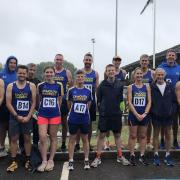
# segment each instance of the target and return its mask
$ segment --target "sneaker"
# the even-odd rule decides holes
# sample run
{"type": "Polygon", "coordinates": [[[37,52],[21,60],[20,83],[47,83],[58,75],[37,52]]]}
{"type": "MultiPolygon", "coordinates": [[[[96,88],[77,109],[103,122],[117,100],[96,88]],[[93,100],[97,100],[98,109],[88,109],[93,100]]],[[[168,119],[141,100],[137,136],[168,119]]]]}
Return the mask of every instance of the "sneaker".
{"type": "Polygon", "coordinates": [[[93,162],[91,164],[92,167],[97,168],[99,164],[100,166],[101,163],[101,159],[99,158],[95,158],[93,162]]]}
{"type": "Polygon", "coordinates": [[[130,159],[129,161],[132,166],[136,166],[135,157],[136,156],[132,155],[131,154],[130,159]]]}
{"type": "Polygon", "coordinates": [[[160,145],[160,149],[163,149],[161,150],[165,149],[165,143],[164,139],[161,139],[160,145]]]}
{"type": "Polygon", "coordinates": [[[173,148],[176,149],[180,149],[180,148],[179,144],[177,140],[174,140],[173,144],[173,148]]]}
{"type": "Polygon", "coordinates": [[[146,146],[147,151],[148,150],[152,150],[153,149],[153,145],[150,143],[149,142],[146,146]]]}
{"type": "Polygon", "coordinates": [[[165,157],[164,162],[167,166],[174,166],[174,164],[170,155],[169,155],[165,157]]]}
{"type": "Polygon", "coordinates": [[[123,156],[119,157],[117,157],[117,162],[122,164],[122,165],[126,166],[130,165],[130,162],[123,156]]]}
{"type": "Polygon", "coordinates": [[[136,143],[135,147],[133,148],[136,150],[138,150],[140,147],[139,143],[136,143]]]}
{"type": "Polygon", "coordinates": [[[74,170],[73,163],[72,161],[69,161],[68,165],[68,169],[69,171],[73,171],[74,170]]]}
{"type": "Polygon", "coordinates": [[[78,144],[76,144],[74,150],[74,152],[76,152],[80,151],[80,145],[78,144]]]}
{"type": "Polygon", "coordinates": [[[4,149],[6,148],[1,148],[0,151],[0,157],[4,157],[8,155],[6,150],[4,149]]]}
{"type": "Polygon", "coordinates": [[[53,160],[49,160],[48,159],[47,164],[44,170],[48,172],[53,170],[54,168],[54,161],[53,160]]]}
{"type": "Polygon", "coordinates": [[[61,150],[62,152],[66,152],[67,151],[66,144],[64,143],[62,143],[61,150]]]}
{"type": "Polygon", "coordinates": [[[18,167],[18,163],[16,161],[12,161],[10,165],[8,166],[7,171],[8,172],[14,172],[18,167]]]}
{"type": "Polygon", "coordinates": [[[25,169],[28,170],[30,169],[30,160],[27,160],[25,163],[25,169]]]}
{"type": "Polygon", "coordinates": [[[47,165],[47,161],[42,161],[42,163],[37,167],[37,171],[40,172],[44,172],[47,165]]]}
{"type": "Polygon", "coordinates": [[[106,141],[104,144],[104,150],[109,151],[110,151],[110,148],[109,141],[106,141]]]}
{"type": "Polygon", "coordinates": [[[86,170],[90,169],[89,161],[84,161],[84,169],[86,170]]]}
{"type": "Polygon", "coordinates": [[[146,161],[146,159],[144,155],[139,157],[139,162],[140,162],[144,165],[146,166],[150,164],[146,161]]]}
{"type": "Polygon", "coordinates": [[[159,155],[155,154],[154,156],[154,160],[153,164],[156,166],[160,166],[160,162],[159,155]]]}

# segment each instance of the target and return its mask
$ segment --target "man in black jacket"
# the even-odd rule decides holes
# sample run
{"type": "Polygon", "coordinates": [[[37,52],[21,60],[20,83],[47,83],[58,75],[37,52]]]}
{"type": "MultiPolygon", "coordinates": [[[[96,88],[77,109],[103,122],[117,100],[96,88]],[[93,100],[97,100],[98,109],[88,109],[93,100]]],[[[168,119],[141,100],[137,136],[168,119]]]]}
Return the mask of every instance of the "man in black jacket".
{"type": "Polygon", "coordinates": [[[121,84],[121,82],[116,79],[115,78],[115,66],[111,64],[110,64],[106,66],[106,71],[105,73],[107,77],[107,79],[103,80],[99,86],[97,92],[97,100],[99,108],[99,122],[98,126],[100,133],[98,137],[97,146],[97,152],[95,160],[93,161],[91,165],[92,167],[96,167],[101,164],[101,153],[103,146],[105,136],[108,131],[113,131],[115,142],[117,149],[117,162],[119,162],[123,164],[124,165],[129,165],[129,161],[122,156],[121,144],[120,139],[120,132],[122,125],[122,113],[120,109],[120,103],[123,102],[123,87],[121,84]]]}
{"type": "Polygon", "coordinates": [[[155,78],[156,82],[152,83],[151,86],[152,102],[151,111],[153,123],[154,131],[154,140],[153,138],[154,144],[154,165],[159,166],[160,162],[158,153],[159,143],[159,133],[161,128],[163,127],[165,131],[165,137],[166,153],[164,161],[165,162],[167,166],[173,166],[173,162],[170,155],[171,143],[171,128],[173,121],[173,115],[176,113],[177,109],[177,103],[174,88],[164,80],[166,75],[165,71],[161,68],[157,68],[155,72],[155,78]]]}

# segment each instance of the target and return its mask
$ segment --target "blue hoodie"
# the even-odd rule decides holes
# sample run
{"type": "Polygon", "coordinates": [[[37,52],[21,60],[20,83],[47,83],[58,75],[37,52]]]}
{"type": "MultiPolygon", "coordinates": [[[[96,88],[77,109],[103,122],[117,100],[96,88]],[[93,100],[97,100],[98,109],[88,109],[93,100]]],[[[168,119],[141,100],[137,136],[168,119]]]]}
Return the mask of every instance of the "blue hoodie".
{"type": "Polygon", "coordinates": [[[11,83],[17,80],[16,71],[10,71],[8,65],[9,65],[9,61],[12,59],[15,59],[18,65],[18,61],[16,57],[12,56],[11,56],[9,57],[8,57],[4,68],[0,73],[0,78],[4,80],[5,88],[6,89],[9,83],[11,83]]]}
{"type": "Polygon", "coordinates": [[[165,70],[166,74],[166,81],[170,82],[173,86],[174,88],[176,84],[179,80],[180,82],[180,66],[175,62],[173,66],[169,66],[167,62],[168,61],[164,61],[157,67],[160,68],[161,68],[165,70]]]}

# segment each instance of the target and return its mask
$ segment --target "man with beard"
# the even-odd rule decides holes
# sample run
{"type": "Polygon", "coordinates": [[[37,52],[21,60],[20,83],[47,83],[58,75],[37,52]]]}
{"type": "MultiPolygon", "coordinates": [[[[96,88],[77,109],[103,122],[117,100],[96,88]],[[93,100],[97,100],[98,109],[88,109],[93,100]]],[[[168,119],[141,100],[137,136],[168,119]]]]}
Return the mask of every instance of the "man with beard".
{"type": "Polygon", "coordinates": [[[66,96],[68,88],[70,88],[73,84],[72,76],[71,72],[63,67],[64,58],[62,54],[57,54],[55,57],[54,61],[55,65],[55,79],[53,79],[57,82],[61,82],[63,85],[64,91],[64,95],[62,99],[61,109],[62,123],[62,142],[61,151],[64,152],[66,151],[66,140],[68,128],[67,119],[68,109],[67,105],[66,96]]]}
{"type": "MultiPolygon", "coordinates": [[[[86,53],[83,60],[84,66],[84,68],[82,69],[85,73],[85,77],[84,86],[90,90],[92,94],[93,100],[91,103],[90,110],[89,108],[90,113],[90,117],[89,132],[88,136],[89,140],[89,143],[90,151],[92,151],[92,149],[90,145],[91,138],[92,134],[92,122],[95,121],[96,121],[96,92],[97,88],[99,85],[99,76],[98,72],[92,69],[91,67],[93,62],[93,58],[91,54],[90,53],[86,53]]],[[[75,151],[78,151],[80,149],[79,140],[79,136],[77,136],[76,146],[75,147],[75,151]]]]}
{"type": "MultiPolygon", "coordinates": [[[[8,129],[9,119],[9,112],[6,106],[6,99],[5,97],[0,108],[0,157],[7,156],[7,151],[5,149],[5,140],[8,129]]],[[[13,56],[9,56],[11,57],[8,57],[6,62],[5,67],[1,72],[0,75],[0,80],[1,78],[4,82],[4,90],[6,93],[6,89],[8,85],[8,84],[16,80],[17,79],[16,74],[16,69],[18,62],[17,58],[13,56]]]]}
{"type": "MultiPolygon", "coordinates": [[[[167,51],[166,56],[166,61],[162,62],[158,67],[164,69],[166,73],[166,75],[165,77],[167,82],[169,82],[173,87],[175,90],[175,86],[178,81],[180,81],[180,67],[176,62],[177,56],[176,52],[172,49],[171,49],[167,51]]],[[[178,112],[177,112],[174,114],[172,127],[173,129],[173,147],[176,149],[180,149],[180,147],[177,139],[178,129],[178,124],[179,126],[178,119],[178,112]]],[[[164,131],[162,127],[161,132],[161,146],[159,146],[163,149],[165,148],[164,135],[164,131]]]]}
{"type": "Polygon", "coordinates": [[[8,109],[10,113],[9,128],[9,133],[11,141],[10,142],[11,158],[11,162],[7,169],[7,172],[13,172],[18,168],[18,164],[16,159],[17,151],[17,142],[19,138],[20,133],[22,133],[24,138],[25,155],[26,155],[25,165],[25,169],[29,169],[30,162],[31,144],[31,140],[32,124],[31,117],[35,107],[36,103],[36,87],[34,84],[27,81],[26,80],[28,72],[28,68],[27,67],[23,65],[19,65],[17,68],[17,81],[13,81],[15,82],[9,84],[7,88],[6,97],[6,104],[8,109]]]}
{"type": "MultiPolygon", "coordinates": [[[[31,63],[27,65],[28,69],[28,76],[27,81],[34,83],[36,86],[37,88],[37,86],[40,82],[40,80],[35,77],[37,69],[37,68],[36,64],[32,63],[31,63]]],[[[32,122],[33,120],[33,145],[37,147],[38,147],[39,137],[38,130],[37,119],[36,115],[37,117],[37,111],[36,109],[33,113],[32,122]]],[[[20,135],[19,142],[19,146],[21,150],[21,153],[24,152],[24,144],[23,135],[20,135]]],[[[35,108],[38,109],[38,107],[35,108]]]]}

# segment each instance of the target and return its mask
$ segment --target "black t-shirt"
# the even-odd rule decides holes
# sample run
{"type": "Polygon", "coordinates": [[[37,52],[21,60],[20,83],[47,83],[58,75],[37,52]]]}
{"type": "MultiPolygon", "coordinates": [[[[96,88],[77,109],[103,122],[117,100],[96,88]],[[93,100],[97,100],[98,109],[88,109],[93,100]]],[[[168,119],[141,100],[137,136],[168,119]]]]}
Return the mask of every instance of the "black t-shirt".
{"type": "Polygon", "coordinates": [[[37,86],[40,82],[40,80],[36,78],[31,79],[27,78],[27,81],[29,81],[33,83],[37,86]]]}

